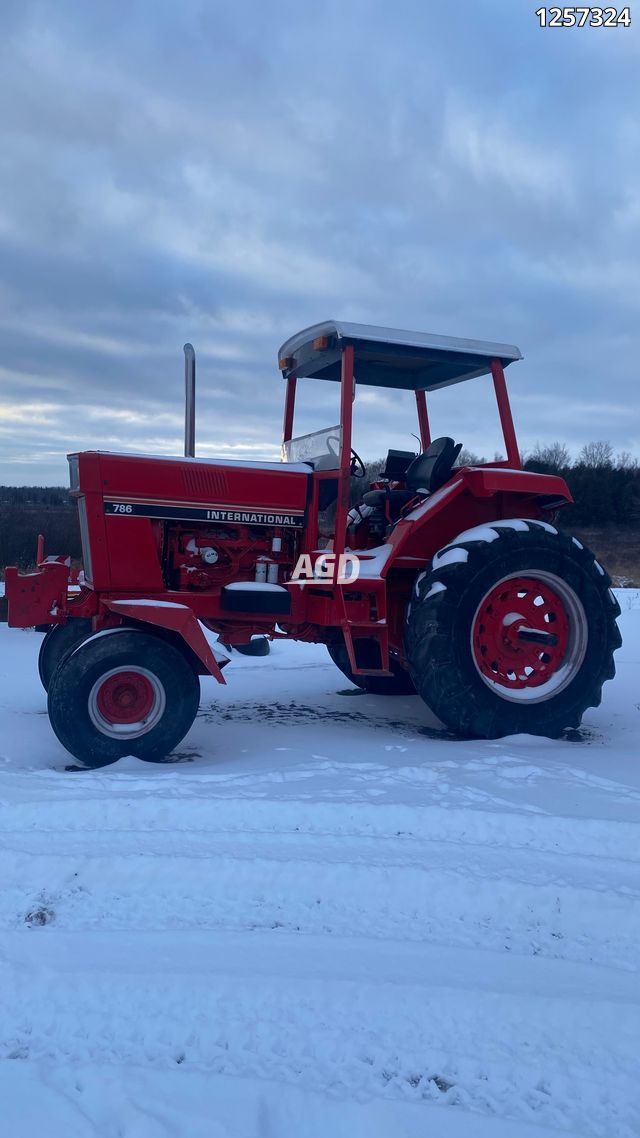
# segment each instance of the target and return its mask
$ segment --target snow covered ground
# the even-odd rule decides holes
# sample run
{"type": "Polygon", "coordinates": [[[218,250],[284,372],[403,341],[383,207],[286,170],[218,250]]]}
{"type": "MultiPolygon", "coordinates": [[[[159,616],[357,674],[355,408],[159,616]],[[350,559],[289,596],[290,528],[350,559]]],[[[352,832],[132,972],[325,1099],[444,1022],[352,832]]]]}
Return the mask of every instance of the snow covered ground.
{"type": "Polygon", "coordinates": [[[558,1135],[628,1137],[640,1134],[640,593],[621,591],[623,647],[617,655],[618,676],[572,740],[555,742],[527,737],[468,744],[438,734],[418,698],[356,694],[319,647],[278,643],[264,660],[233,656],[224,689],[205,679],[200,716],[172,765],[150,766],[130,758],[97,773],[64,771],[69,760],[50,730],[35,664],[41,636],[0,626],[0,1128],[7,1138],[413,1138],[547,1138],[558,1135]]]}

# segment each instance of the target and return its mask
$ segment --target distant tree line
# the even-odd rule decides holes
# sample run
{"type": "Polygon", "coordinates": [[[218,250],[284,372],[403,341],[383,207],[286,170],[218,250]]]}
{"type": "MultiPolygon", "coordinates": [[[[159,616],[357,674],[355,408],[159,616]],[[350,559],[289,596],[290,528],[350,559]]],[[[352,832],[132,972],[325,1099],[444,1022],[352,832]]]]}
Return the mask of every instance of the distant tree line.
{"type": "MultiPolygon", "coordinates": [[[[574,504],[561,511],[559,520],[567,528],[605,527],[630,529],[640,527],[640,463],[627,452],[615,454],[610,442],[598,441],[584,445],[576,460],[572,460],[568,448],[562,442],[538,445],[524,458],[525,469],[545,473],[557,473],[565,479],[575,500],[574,504]]],[[[44,533],[47,553],[68,553],[77,561],[82,557],[76,506],[66,487],[26,487],[0,486],[0,574],[6,565],[15,564],[24,569],[34,565],[37,534],[44,533]]],[[[352,501],[359,500],[369,481],[374,480],[384,465],[383,459],[368,463],[368,479],[352,479],[352,501]]],[[[488,460],[464,449],[459,458],[460,465],[474,465],[488,460]]]]}
{"type": "Polygon", "coordinates": [[[537,447],[527,462],[528,469],[548,470],[560,473],[567,481],[575,502],[562,513],[566,526],[597,526],[636,527],[640,524],[640,464],[627,451],[614,455],[612,446],[606,442],[589,443],[583,448],[576,462],[571,463],[567,451],[556,443],[549,447],[537,447]]]}
{"type": "Polygon", "coordinates": [[[70,498],[68,487],[62,487],[0,486],[0,507],[40,508],[44,509],[57,508],[75,509],[75,501],[70,498]]]}
{"type": "Polygon", "coordinates": [[[22,569],[32,568],[35,563],[37,535],[42,532],[45,538],[45,550],[49,553],[64,553],[79,561],[81,557],[81,547],[76,504],[65,487],[28,487],[0,486],[0,576],[6,565],[16,565],[22,569]]]}

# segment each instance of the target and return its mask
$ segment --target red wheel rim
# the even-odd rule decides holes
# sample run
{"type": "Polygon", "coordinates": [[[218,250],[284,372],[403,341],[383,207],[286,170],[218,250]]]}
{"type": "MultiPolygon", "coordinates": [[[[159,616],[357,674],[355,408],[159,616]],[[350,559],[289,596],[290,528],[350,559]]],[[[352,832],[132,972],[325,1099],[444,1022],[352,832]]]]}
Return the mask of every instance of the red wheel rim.
{"type": "Polygon", "coordinates": [[[497,584],[481,601],[474,620],[471,638],[475,664],[484,679],[515,693],[538,688],[552,680],[566,664],[571,640],[571,620],[564,594],[568,586],[555,588],[543,575],[539,577],[519,576],[508,578],[497,584]]]}
{"type": "Polygon", "coordinates": [[[108,723],[125,725],[144,721],[152,711],[156,697],[153,686],[145,675],[138,672],[122,670],[111,675],[104,680],[96,694],[96,702],[99,713],[108,723]]]}

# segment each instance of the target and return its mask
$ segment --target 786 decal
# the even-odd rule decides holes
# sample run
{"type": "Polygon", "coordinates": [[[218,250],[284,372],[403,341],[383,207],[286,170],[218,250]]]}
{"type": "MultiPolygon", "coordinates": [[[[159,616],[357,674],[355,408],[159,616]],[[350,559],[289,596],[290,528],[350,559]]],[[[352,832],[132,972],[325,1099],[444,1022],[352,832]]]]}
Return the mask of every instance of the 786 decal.
{"type": "Polygon", "coordinates": [[[534,13],[538,18],[541,27],[582,27],[586,26],[595,27],[631,27],[631,17],[630,6],[619,9],[612,7],[541,7],[534,13]]]}

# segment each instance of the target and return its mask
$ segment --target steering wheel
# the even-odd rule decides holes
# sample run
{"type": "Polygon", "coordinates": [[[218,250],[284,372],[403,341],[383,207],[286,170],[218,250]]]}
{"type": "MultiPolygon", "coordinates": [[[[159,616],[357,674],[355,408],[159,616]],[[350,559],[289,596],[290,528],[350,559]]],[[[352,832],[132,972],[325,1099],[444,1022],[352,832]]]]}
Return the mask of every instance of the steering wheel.
{"type": "Polygon", "coordinates": [[[353,477],[362,478],[366,477],[366,468],[363,461],[356,451],[352,447],[351,449],[350,472],[353,477]]]}

